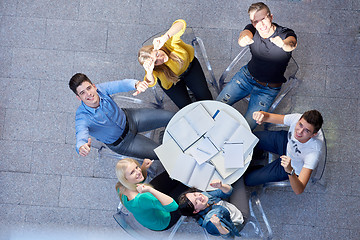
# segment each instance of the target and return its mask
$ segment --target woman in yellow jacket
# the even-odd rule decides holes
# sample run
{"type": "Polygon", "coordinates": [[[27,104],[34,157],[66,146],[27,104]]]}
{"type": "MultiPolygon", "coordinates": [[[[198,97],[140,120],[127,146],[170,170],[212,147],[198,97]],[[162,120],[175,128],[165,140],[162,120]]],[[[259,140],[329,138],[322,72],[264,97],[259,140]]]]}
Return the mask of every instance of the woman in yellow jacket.
{"type": "Polygon", "coordinates": [[[194,48],[190,45],[183,42],[180,37],[182,36],[186,28],[186,22],[181,19],[175,21],[169,30],[163,35],[153,40],[153,45],[144,46],[139,50],[138,57],[138,61],[144,68],[146,72],[144,80],[149,83],[149,87],[154,86],[159,80],[161,88],[180,109],[192,102],[189,95],[186,86],[194,93],[196,100],[211,100],[212,96],[208,88],[205,76],[202,70],[200,63],[194,55],[194,48]]]}

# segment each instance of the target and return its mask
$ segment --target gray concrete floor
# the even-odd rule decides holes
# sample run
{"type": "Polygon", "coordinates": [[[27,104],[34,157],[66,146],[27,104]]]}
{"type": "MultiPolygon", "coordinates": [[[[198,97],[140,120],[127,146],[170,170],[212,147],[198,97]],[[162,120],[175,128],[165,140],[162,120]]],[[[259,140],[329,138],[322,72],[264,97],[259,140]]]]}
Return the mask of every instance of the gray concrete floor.
{"type": "MultiPolygon", "coordinates": [[[[142,42],[151,35],[168,27],[176,19],[183,18],[204,41],[217,78],[241,48],[236,44],[239,31],[249,22],[247,8],[254,1],[216,0],[201,1],[179,0],[56,0],[0,0],[0,215],[0,239],[90,239],[89,234],[95,239],[122,239],[126,236],[112,218],[119,201],[114,190],[115,178],[114,167],[116,160],[99,159],[95,150],[86,158],[80,157],[75,153],[74,113],[79,103],[68,87],[68,81],[75,72],[84,72],[96,83],[126,78],[142,78],[144,71],[137,61],[137,51],[142,42]]],[[[360,35],[360,0],[333,1],[327,0],[275,0],[266,2],[274,15],[274,22],[294,29],[298,37],[298,46],[293,55],[300,65],[298,77],[303,81],[287,100],[293,107],[292,112],[300,112],[315,108],[322,112],[325,120],[324,129],[328,143],[328,160],[323,181],[327,187],[308,186],[304,193],[297,197],[290,189],[268,191],[260,198],[274,231],[275,239],[360,239],[360,165],[359,161],[360,107],[359,97],[360,35]]],[[[140,95],[141,99],[152,99],[150,92],[140,95]]],[[[174,105],[167,103],[166,109],[175,109],[174,105]]]]}

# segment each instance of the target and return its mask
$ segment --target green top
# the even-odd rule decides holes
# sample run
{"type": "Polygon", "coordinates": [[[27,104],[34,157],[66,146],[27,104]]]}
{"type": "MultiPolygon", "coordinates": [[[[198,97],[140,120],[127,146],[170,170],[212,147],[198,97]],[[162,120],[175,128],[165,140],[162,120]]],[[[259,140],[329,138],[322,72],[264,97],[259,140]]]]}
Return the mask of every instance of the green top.
{"type": "Polygon", "coordinates": [[[173,199],[173,202],[167,205],[163,206],[158,199],[154,197],[151,193],[148,192],[144,193],[140,193],[135,196],[135,198],[129,201],[126,195],[122,195],[122,200],[123,204],[134,216],[137,221],[144,226],[152,230],[163,230],[169,225],[171,217],[170,212],[177,210],[178,205],[173,199]]]}

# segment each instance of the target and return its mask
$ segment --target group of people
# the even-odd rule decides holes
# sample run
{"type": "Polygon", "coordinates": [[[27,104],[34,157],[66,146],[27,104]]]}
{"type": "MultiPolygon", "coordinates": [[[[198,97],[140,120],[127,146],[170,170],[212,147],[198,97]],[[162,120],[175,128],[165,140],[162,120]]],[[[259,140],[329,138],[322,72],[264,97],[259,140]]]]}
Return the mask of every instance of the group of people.
{"type": "Polygon", "coordinates": [[[147,171],[154,161],[159,161],[153,150],[160,144],[138,133],[166,126],[175,113],[160,109],[134,108],[120,108],[110,96],[116,93],[134,91],[134,97],[158,82],[162,89],[176,105],[180,109],[192,102],[187,89],[193,91],[196,101],[213,99],[200,64],[194,55],[194,50],[192,46],[183,42],[181,38],[186,28],[186,22],[180,19],[175,21],[165,34],[154,39],[152,45],[142,47],[138,54],[138,60],[145,70],[144,80],[127,79],[94,85],[84,73],[77,73],[70,79],[69,86],[81,103],[76,112],[75,126],[76,130],[76,150],[82,156],[87,156],[91,149],[91,136],[104,143],[114,152],[143,160],[142,164],[131,158],[121,159],[116,166],[116,174],[119,181],[116,185],[116,190],[122,203],[135,217],[139,223],[152,230],[159,231],[168,229],[179,219],[180,215],[194,216],[198,221],[210,234],[226,237],[238,236],[249,215],[244,184],[250,186],[276,181],[289,180],[293,190],[297,195],[303,192],[312,173],[316,167],[323,150],[323,139],[321,128],[323,121],[321,114],[316,110],[311,110],[301,114],[278,115],[267,112],[286,79],[284,73],[293,51],[297,45],[297,38],[293,30],[280,26],[273,22],[273,16],[266,4],[260,2],[250,5],[248,12],[251,21],[239,35],[238,43],[242,47],[249,46],[252,56],[248,64],[242,67],[220,93],[216,100],[231,105],[250,94],[250,100],[245,117],[252,130],[259,124],[266,122],[290,126],[289,131],[259,131],[253,133],[260,139],[253,152],[269,151],[280,155],[279,159],[265,166],[257,164],[257,159],[253,159],[245,175],[231,186],[218,180],[209,184],[218,190],[210,192],[201,192],[170,178],[165,171],[153,178],[148,185],[143,182],[147,177],[147,171]]]}

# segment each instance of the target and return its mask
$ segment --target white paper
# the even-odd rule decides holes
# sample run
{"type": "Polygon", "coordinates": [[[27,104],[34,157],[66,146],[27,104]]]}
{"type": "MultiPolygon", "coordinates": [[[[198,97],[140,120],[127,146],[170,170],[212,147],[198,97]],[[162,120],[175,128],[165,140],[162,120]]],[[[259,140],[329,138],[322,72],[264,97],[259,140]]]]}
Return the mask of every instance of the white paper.
{"type": "Polygon", "coordinates": [[[192,186],[197,188],[202,191],[205,191],[209,184],[209,180],[210,180],[215,171],[215,167],[211,164],[207,163],[205,163],[201,165],[196,164],[196,165],[193,171],[192,175],[189,180],[188,185],[188,186],[192,186]]]}
{"type": "Polygon", "coordinates": [[[238,170],[234,168],[225,168],[225,159],[222,152],[220,152],[216,155],[210,160],[215,167],[217,172],[221,175],[221,177],[225,179],[226,178],[232,174],[236,171],[238,170]]]}
{"type": "Polygon", "coordinates": [[[201,137],[184,117],[182,117],[172,125],[167,130],[169,134],[176,142],[183,151],[196,141],[200,137],[201,137]]]}
{"type": "Polygon", "coordinates": [[[202,105],[203,104],[198,104],[197,106],[185,115],[185,117],[190,124],[195,130],[198,134],[198,135],[202,135],[205,133],[214,126],[215,123],[212,117],[202,105]]]}
{"type": "Polygon", "coordinates": [[[194,158],[186,154],[182,153],[183,154],[179,155],[177,159],[173,169],[171,172],[170,177],[184,183],[188,183],[190,179],[197,164],[194,158]]]}
{"type": "Polygon", "coordinates": [[[210,140],[209,138],[201,138],[196,144],[191,146],[186,152],[188,154],[189,154],[195,158],[195,159],[200,165],[209,160],[215,155],[219,152],[219,151],[210,140]]]}
{"type": "Polygon", "coordinates": [[[240,125],[239,127],[234,133],[229,140],[229,142],[243,142],[244,146],[243,148],[244,154],[244,159],[247,159],[249,154],[250,154],[255,146],[259,140],[258,139],[251,131],[244,127],[245,126],[240,125]]]}
{"type": "Polygon", "coordinates": [[[223,149],[224,149],[225,167],[226,168],[240,168],[244,167],[244,152],[243,143],[233,142],[225,142],[223,149]]]}
{"type": "Polygon", "coordinates": [[[220,111],[216,117],[215,118],[215,123],[213,127],[207,132],[205,136],[208,136],[218,149],[222,148],[224,142],[228,140],[235,131],[240,125],[241,124],[224,111],[220,111]]]}

